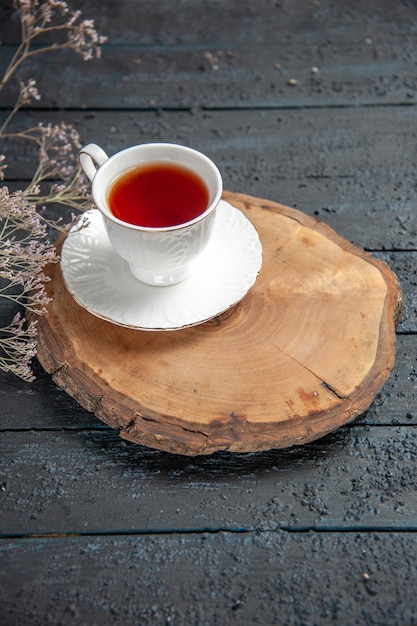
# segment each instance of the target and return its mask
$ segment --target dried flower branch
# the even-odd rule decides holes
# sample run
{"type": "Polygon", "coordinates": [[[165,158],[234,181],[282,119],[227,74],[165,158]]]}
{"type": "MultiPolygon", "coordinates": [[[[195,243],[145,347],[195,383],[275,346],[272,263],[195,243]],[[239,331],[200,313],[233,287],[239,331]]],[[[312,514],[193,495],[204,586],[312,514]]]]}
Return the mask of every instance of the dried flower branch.
{"type": "MultiPolygon", "coordinates": [[[[25,130],[9,131],[10,123],[21,108],[40,98],[34,79],[25,82],[19,78],[19,93],[15,104],[0,126],[0,140],[33,142],[38,147],[38,163],[31,180],[25,189],[11,193],[6,186],[0,187],[0,301],[7,301],[23,306],[25,310],[40,315],[44,314],[49,300],[45,289],[46,277],[43,271],[47,265],[58,261],[54,245],[48,240],[47,225],[62,230],[61,220],[51,221],[45,217],[44,209],[46,205],[63,205],[81,211],[91,206],[91,198],[87,192],[86,180],[80,169],[76,155],[81,145],[78,132],[72,126],[62,123],[57,125],[43,124],[25,130]]],[[[93,20],[81,20],[81,11],[71,11],[66,2],[59,0],[12,0],[20,18],[22,40],[11,60],[0,83],[0,91],[27,58],[64,48],[71,49],[82,55],[85,60],[100,57],[100,46],[107,39],[97,34],[93,20]],[[56,38],[53,42],[34,47],[45,34],[50,42],[51,33],[56,38]]],[[[36,321],[27,322],[22,313],[16,313],[9,324],[0,329],[0,369],[12,372],[26,381],[34,380],[30,362],[36,354],[37,341],[36,321]]],[[[0,155],[0,180],[4,180],[4,172],[7,166],[5,155],[0,155]]]]}
{"type": "MultiPolygon", "coordinates": [[[[29,311],[39,314],[45,313],[49,299],[44,288],[46,278],[43,272],[45,266],[49,263],[54,263],[57,259],[54,246],[46,239],[46,225],[42,222],[34,204],[29,204],[20,191],[10,194],[6,186],[0,189],[0,298],[21,304],[29,311]]],[[[30,363],[36,351],[36,325],[33,321],[25,328],[25,318],[18,313],[9,325],[0,331],[0,369],[12,371],[26,380],[33,380],[30,363]]]]}
{"type": "Polygon", "coordinates": [[[31,366],[31,361],[36,356],[37,344],[37,325],[35,320],[26,325],[26,321],[18,312],[11,323],[0,330],[0,343],[1,347],[0,358],[0,368],[4,371],[10,371],[24,380],[31,382],[35,379],[31,366]]]}
{"type": "Polygon", "coordinates": [[[81,147],[81,142],[78,132],[70,125],[62,123],[56,125],[44,124],[22,131],[11,133],[0,133],[0,137],[7,139],[24,139],[35,143],[38,147],[38,162],[37,167],[28,186],[22,192],[25,199],[33,203],[40,209],[49,204],[58,204],[73,208],[79,211],[91,208],[92,204],[91,196],[87,191],[87,179],[81,169],[76,155],[81,147]],[[41,189],[45,184],[49,185],[46,193],[41,193],[41,189]]]}
{"type": "Polygon", "coordinates": [[[27,58],[47,52],[65,48],[73,50],[87,60],[94,58],[100,58],[101,52],[101,46],[108,38],[97,35],[93,20],[80,20],[81,11],[71,11],[66,2],[57,0],[13,0],[13,5],[19,15],[21,23],[21,42],[9,64],[2,81],[0,83],[0,90],[16,70],[27,58]],[[51,33],[58,36],[62,35],[61,39],[34,49],[32,44],[45,35],[51,33]]]}
{"type": "Polygon", "coordinates": [[[46,239],[46,225],[42,221],[34,205],[27,202],[20,190],[11,194],[6,187],[1,187],[0,195],[0,296],[24,304],[25,308],[33,312],[41,314],[45,312],[45,308],[49,301],[42,288],[46,279],[43,274],[43,268],[49,263],[56,261],[55,247],[46,239]]]}
{"type": "Polygon", "coordinates": [[[20,85],[20,89],[18,97],[16,102],[13,108],[9,114],[4,121],[0,129],[0,136],[3,136],[5,130],[11,120],[18,111],[20,109],[24,106],[30,103],[33,99],[40,100],[41,97],[35,86],[37,82],[32,79],[31,78],[26,85],[21,79],[19,81],[20,85]]]}

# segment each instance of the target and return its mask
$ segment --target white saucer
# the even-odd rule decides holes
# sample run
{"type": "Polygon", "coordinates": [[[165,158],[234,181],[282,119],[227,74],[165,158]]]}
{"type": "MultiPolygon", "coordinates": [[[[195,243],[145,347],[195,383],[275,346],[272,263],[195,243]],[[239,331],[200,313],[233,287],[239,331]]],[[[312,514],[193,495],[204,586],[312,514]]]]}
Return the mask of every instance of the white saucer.
{"type": "Polygon", "coordinates": [[[262,263],[262,248],[256,229],[243,213],[225,201],[221,201],[218,207],[213,235],[194,272],[189,278],[178,284],[164,287],[147,285],[134,278],[125,262],[114,251],[105,232],[101,214],[98,210],[87,211],[88,222],[85,227],[73,227],[64,242],[61,259],[61,266],[66,286],[77,302],[95,316],[119,325],[139,330],[174,330],[202,323],[220,314],[241,300],[256,280],[262,263]]]}

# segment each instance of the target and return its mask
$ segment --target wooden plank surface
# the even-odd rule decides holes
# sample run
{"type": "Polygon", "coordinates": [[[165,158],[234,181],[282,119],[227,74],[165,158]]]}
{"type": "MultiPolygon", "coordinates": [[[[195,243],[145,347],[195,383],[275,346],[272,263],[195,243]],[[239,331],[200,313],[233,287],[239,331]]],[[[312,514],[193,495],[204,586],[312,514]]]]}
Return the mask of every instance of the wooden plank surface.
{"type": "MultiPolygon", "coordinates": [[[[70,4],[95,20],[100,33],[110,36],[100,61],[87,63],[66,52],[28,63],[21,75],[35,77],[44,97],[16,119],[16,126],[63,121],[74,124],[85,142],[98,141],[110,154],[131,143],[156,140],[181,141],[204,151],[218,163],[228,189],[294,206],[326,222],[343,236],[388,263],[400,278],[407,307],[397,335],[397,359],[394,371],[368,411],[351,426],[304,448],[233,457],[220,453],[209,458],[185,459],[125,443],[67,396],[36,365],[37,379],[32,386],[1,373],[0,379],[0,626],[108,624],[145,625],[312,624],[413,624],[417,621],[415,595],[417,337],[417,246],[415,148],[417,142],[415,4],[406,0],[287,2],[218,0],[86,2],[77,0],[70,4]]],[[[18,189],[28,177],[34,161],[31,150],[8,148],[8,186],[18,189]]],[[[18,28],[7,1],[0,5],[0,69],[16,47],[18,28]]],[[[0,104],[0,117],[12,102],[13,90],[9,88],[0,104]]],[[[7,319],[9,308],[1,304],[0,320],[7,319]]]]}
{"type": "MultiPolygon", "coordinates": [[[[363,4],[358,0],[350,1],[348,6],[325,3],[273,3],[265,1],[254,3],[250,0],[242,2],[169,2],[140,2],[106,3],[98,9],[97,3],[77,1],[84,14],[94,16],[101,32],[110,37],[101,61],[91,64],[65,53],[45,57],[40,68],[35,58],[25,66],[25,75],[37,74],[39,87],[46,96],[35,106],[91,107],[124,109],[166,107],[257,107],[272,106],[289,107],[358,104],[412,104],[416,102],[414,27],[417,11],[414,4],[381,0],[363,4]],[[54,89],[49,88],[50,76],[54,76],[54,89]]],[[[5,19],[0,32],[10,56],[16,39],[16,24],[10,32],[5,19]]]]}
{"type": "Polygon", "coordinates": [[[181,534],[157,536],[71,537],[7,541],[0,543],[0,558],[6,567],[0,571],[1,624],[25,626],[102,624],[120,626],[132,625],[153,626],[220,624],[227,626],[238,624],[286,625],[315,624],[364,624],[371,626],[411,625],[417,621],[417,609],[415,601],[417,542],[415,535],[407,533],[289,533],[281,531],[256,533],[222,533],[181,534]]]}
{"type": "MultiPolygon", "coordinates": [[[[170,141],[184,143],[201,150],[215,160],[222,173],[225,189],[264,198],[295,207],[329,224],[342,236],[367,250],[416,250],[417,215],[415,209],[417,202],[413,154],[417,143],[417,111],[415,107],[390,107],[372,108],[356,106],[342,109],[285,110],[221,111],[203,111],[123,112],[77,111],[28,112],[19,117],[16,124],[30,127],[42,122],[58,123],[62,121],[74,125],[85,143],[92,141],[101,144],[109,155],[131,144],[153,141],[170,141]]],[[[26,146],[24,152],[18,143],[10,153],[8,176],[13,182],[25,179],[33,167],[34,153],[26,146]]]]}
{"type": "Polygon", "coordinates": [[[233,530],[332,530],[336,529],[359,530],[364,528],[417,530],[416,511],[416,426],[381,427],[359,426],[344,428],[318,442],[289,450],[233,455],[222,453],[194,459],[157,452],[121,441],[114,431],[87,430],[52,432],[5,432],[0,435],[2,453],[0,463],[2,479],[2,533],[4,537],[59,534],[204,531],[233,530]]]}

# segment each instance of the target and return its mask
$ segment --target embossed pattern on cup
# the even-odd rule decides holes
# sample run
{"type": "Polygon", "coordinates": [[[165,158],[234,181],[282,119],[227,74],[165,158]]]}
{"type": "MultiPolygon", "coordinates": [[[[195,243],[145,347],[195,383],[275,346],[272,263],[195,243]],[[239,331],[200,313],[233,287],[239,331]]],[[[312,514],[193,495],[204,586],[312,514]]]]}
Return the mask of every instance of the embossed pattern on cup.
{"type": "Polygon", "coordinates": [[[208,157],[197,151],[177,144],[163,143],[150,143],[127,148],[109,158],[103,150],[95,144],[89,144],[80,151],[80,162],[84,170],[92,182],[93,198],[103,217],[107,234],[114,249],[127,263],[133,275],[138,279],[146,283],[159,286],[175,284],[185,279],[192,273],[196,260],[205,248],[212,234],[217,207],[222,193],[222,181],[220,173],[215,165],[208,157]],[[209,192],[209,204],[205,211],[194,219],[184,224],[162,228],[141,227],[123,222],[111,213],[108,203],[109,189],[117,177],[142,163],[149,163],[167,161],[181,165],[194,171],[205,183],[209,192]]]}

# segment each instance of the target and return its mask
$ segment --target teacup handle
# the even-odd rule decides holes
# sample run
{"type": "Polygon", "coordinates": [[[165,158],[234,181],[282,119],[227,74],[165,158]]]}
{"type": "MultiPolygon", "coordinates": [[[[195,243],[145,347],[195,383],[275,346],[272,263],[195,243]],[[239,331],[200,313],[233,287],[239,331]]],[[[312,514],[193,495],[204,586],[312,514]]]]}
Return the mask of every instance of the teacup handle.
{"type": "Polygon", "coordinates": [[[92,182],[99,167],[109,158],[103,149],[94,143],[90,143],[81,149],[79,153],[79,158],[80,164],[85,173],[92,182]]]}

